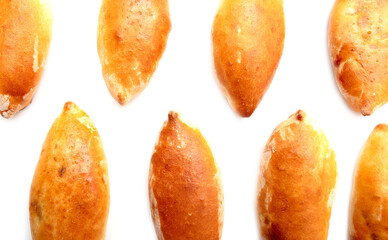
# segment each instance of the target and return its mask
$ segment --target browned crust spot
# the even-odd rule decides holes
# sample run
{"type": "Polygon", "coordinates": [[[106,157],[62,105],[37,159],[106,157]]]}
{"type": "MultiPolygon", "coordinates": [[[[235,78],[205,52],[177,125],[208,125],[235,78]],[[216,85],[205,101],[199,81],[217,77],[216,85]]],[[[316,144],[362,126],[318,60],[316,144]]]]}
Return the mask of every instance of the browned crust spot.
{"type": "Polygon", "coordinates": [[[66,170],[66,167],[62,166],[58,171],[59,176],[61,177],[65,174],[66,170]]]}

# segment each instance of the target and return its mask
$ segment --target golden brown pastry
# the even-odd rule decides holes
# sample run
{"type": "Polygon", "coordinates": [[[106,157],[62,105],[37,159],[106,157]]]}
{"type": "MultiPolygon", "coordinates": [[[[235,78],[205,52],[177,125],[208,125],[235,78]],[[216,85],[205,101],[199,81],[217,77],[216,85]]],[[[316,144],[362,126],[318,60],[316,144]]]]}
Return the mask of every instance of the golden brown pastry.
{"type": "Polygon", "coordinates": [[[388,0],[337,0],[332,10],[329,25],[329,50],[337,84],[342,94],[349,105],[354,111],[362,113],[364,115],[370,115],[378,108],[388,101],[388,64],[387,60],[388,52],[388,0]]]}
{"type": "Polygon", "coordinates": [[[349,239],[354,240],[383,240],[388,239],[388,125],[384,124],[379,124],[374,130],[369,137],[363,149],[359,158],[355,173],[353,189],[350,206],[349,227],[349,239]]]}
{"type": "Polygon", "coordinates": [[[337,169],[335,155],[325,135],[312,119],[307,116],[303,111],[299,110],[274,130],[266,145],[260,167],[260,173],[258,185],[258,217],[262,239],[276,239],[299,240],[303,239],[316,240],[322,240],[327,239],[332,205],[335,193],[335,188],[337,177],[337,169]]]}
{"type": "Polygon", "coordinates": [[[62,114],[56,119],[49,132],[42,149],[40,159],[36,168],[31,187],[29,208],[32,239],[41,240],[53,239],[94,240],[105,240],[105,232],[108,215],[110,198],[109,193],[109,184],[107,164],[101,140],[93,121],[80,109],[74,103],[68,102],[64,107],[62,114]]]}
{"type": "Polygon", "coordinates": [[[217,240],[221,239],[223,220],[223,192],[220,174],[220,171],[215,162],[210,148],[198,129],[182,121],[176,112],[170,112],[168,118],[162,129],[151,160],[149,176],[149,194],[152,217],[157,235],[159,240],[177,240],[196,239],[217,240]]]}
{"type": "Polygon", "coordinates": [[[166,47],[168,36],[171,28],[168,0],[103,0],[99,17],[98,38],[98,52],[100,59],[104,79],[111,94],[122,106],[146,88],[166,47]]]}
{"type": "Polygon", "coordinates": [[[11,118],[18,112],[30,104],[38,84],[41,78],[48,53],[50,45],[52,32],[52,18],[51,5],[49,0],[0,0],[0,114],[6,118],[11,118]]]}
{"type": "Polygon", "coordinates": [[[267,90],[271,82],[276,70],[283,51],[285,32],[285,28],[283,8],[283,0],[260,1],[256,0],[222,0],[214,21],[212,34],[213,40],[213,50],[215,67],[220,85],[230,104],[235,111],[244,117],[249,117],[254,111],[267,90]]]}

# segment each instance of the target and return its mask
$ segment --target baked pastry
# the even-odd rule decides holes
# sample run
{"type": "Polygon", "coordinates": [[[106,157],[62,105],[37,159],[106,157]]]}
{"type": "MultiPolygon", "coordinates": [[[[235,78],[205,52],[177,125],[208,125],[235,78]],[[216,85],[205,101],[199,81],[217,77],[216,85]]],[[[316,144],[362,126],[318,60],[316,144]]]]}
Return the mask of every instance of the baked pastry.
{"type": "Polygon", "coordinates": [[[374,130],[369,137],[360,155],[355,172],[353,189],[350,204],[349,229],[349,239],[353,240],[368,239],[376,240],[388,239],[388,125],[384,124],[379,124],[374,130]]]}
{"type": "Polygon", "coordinates": [[[312,119],[307,116],[303,111],[299,110],[274,130],[266,145],[260,167],[257,202],[258,206],[258,217],[262,239],[277,239],[298,240],[302,239],[317,240],[327,239],[332,205],[334,199],[337,176],[337,167],[334,153],[325,135],[312,119]]]}
{"type": "Polygon", "coordinates": [[[354,111],[362,113],[364,115],[370,115],[378,108],[388,101],[388,63],[386,59],[388,55],[388,1],[384,0],[378,1],[356,0],[337,0],[332,10],[328,29],[330,55],[333,68],[338,87],[348,104],[354,111]]]}
{"type": "Polygon", "coordinates": [[[74,103],[68,102],[64,107],[62,114],[58,117],[52,126],[43,145],[40,158],[36,168],[31,187],[29,208],[32,239],[41,240],[53,239],[94,240],[100,240],[105,239],[105,232],[109,209],[110,198],[109,193],[109,184],[107,164],[101,140],[93,121],[80,109],[74,103]]]}
{"type": "Polygon", "coordinates": [[[141,1],[133,0],[103,0],[99,17],[98,36],[98,51],[104,79],[108,89],[113,97],[122,105],[124,105],[146,88],[166,47],[168,37],[171,27],[168,2],[167,0],[145,0],[141,1]]]}
{"type": "Polygon", "coordinates": [[[221,239],[223,220],[223,193],[220,170],[215,162],[210,148],[198,129],[185,123],[175,112],[170,112],[168,118],[162,129],[151,160],[149,175],[149,195],[152,217],[157,235],[158,239],[165,240],[202,239],[213,240],[217,240],[221,239]]]}
{"type": "Polygon", "coordinates": [[[214,60],[215,67],[220,85],[230,104],[237,113],[244,117],[250,117],[260,102],[268,88],[275,73],[283,51],[285,32],[285,28],[283,8],[283,0],[260,1],[254,0],[222,0],[214,20],[212,35],[214,60]]]}
{"type": "Polygon", "coordinates": [[[52,18],[51,5],[49,1],[33,0],[0,0],[0,114],[6,118],[11,118],[18,112],[30,104],[42,75],[50,45],[52,32],[52,18]]]}

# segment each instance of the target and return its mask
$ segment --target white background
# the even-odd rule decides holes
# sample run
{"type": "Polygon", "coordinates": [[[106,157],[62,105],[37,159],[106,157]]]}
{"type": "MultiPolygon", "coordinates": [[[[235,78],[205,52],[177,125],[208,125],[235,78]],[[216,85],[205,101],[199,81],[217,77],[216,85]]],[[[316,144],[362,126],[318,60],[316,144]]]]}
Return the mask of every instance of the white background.
{"type": "Polygon", "coordinates": [[[215,157],[221,167],[225,194],[225,218],[223,239],[259,239],[255,210],[256,188],[259,163],[264,146],[274,128],[298,109],[302,109],[315,119],[326,134],[337,156],[339,175],[337,191],[332,213],[329,239],[346,239],[348,206],[354,166],[361,148],[371,131],[378,123],[387,122],[388,107],[383,107],[370,117],[364,117],[351,111],[337,89],[330,64],[327,46],[327,21],[334,0],[322,1],[301,0],[285,1],[286,33],[284,53],[272,85],[254,114],[248,119],[242,119],[234,113],[221,93],[215,78],[211,49],[211,27],[219,0],[202,0],[192,1],[170,0],[172,28],[165,53],[149,85],[141,95],[124,107],[115,102],[108,92],[102,77],[96,46],[97,27],[100,1],[82,0],[53,1],[54,22],[52,43],[44,75],[31,105],[11,120],[0,119],[0,150],[1,156],[0,179],[0,239],[31,239],[28,210],[29,188],[45,137],[52,123],[60,113],[65,102],[71,100],[88,113],[95,123],[102,138],[108,162],[111,188],[111,205],[106,239],[156,239],[149,211],[147,186],[149,162],[158,133],[170,109],[180,112],[187,121],[197,126],[208,141],[215,157]]]}

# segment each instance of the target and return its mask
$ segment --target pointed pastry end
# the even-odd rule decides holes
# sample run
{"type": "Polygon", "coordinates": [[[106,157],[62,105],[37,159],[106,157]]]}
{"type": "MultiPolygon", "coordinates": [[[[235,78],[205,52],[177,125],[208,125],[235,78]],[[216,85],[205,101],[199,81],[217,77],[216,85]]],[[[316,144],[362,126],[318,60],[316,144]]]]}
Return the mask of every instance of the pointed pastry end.
{"type": "Polygon", "coordinates": [[[294,115],[294,116],[296,120],[301,122],[305,120],[304,119],[308,116],[307,115],[303,110],[298,110],[294,115]]]}
{"type": "Polygon", "coordinates": [[[378,124],[375,128],[374,130],[377,130],[384,131],[388,132],[388,125],[386,124],[378,124]]]}
{"type": "Polygon", "coordinates": [[[171,111],[170,111],[168,115],[168,120],[171,121],[175,120],[179,118],[179,114],[177,112],[171,111]]]}

